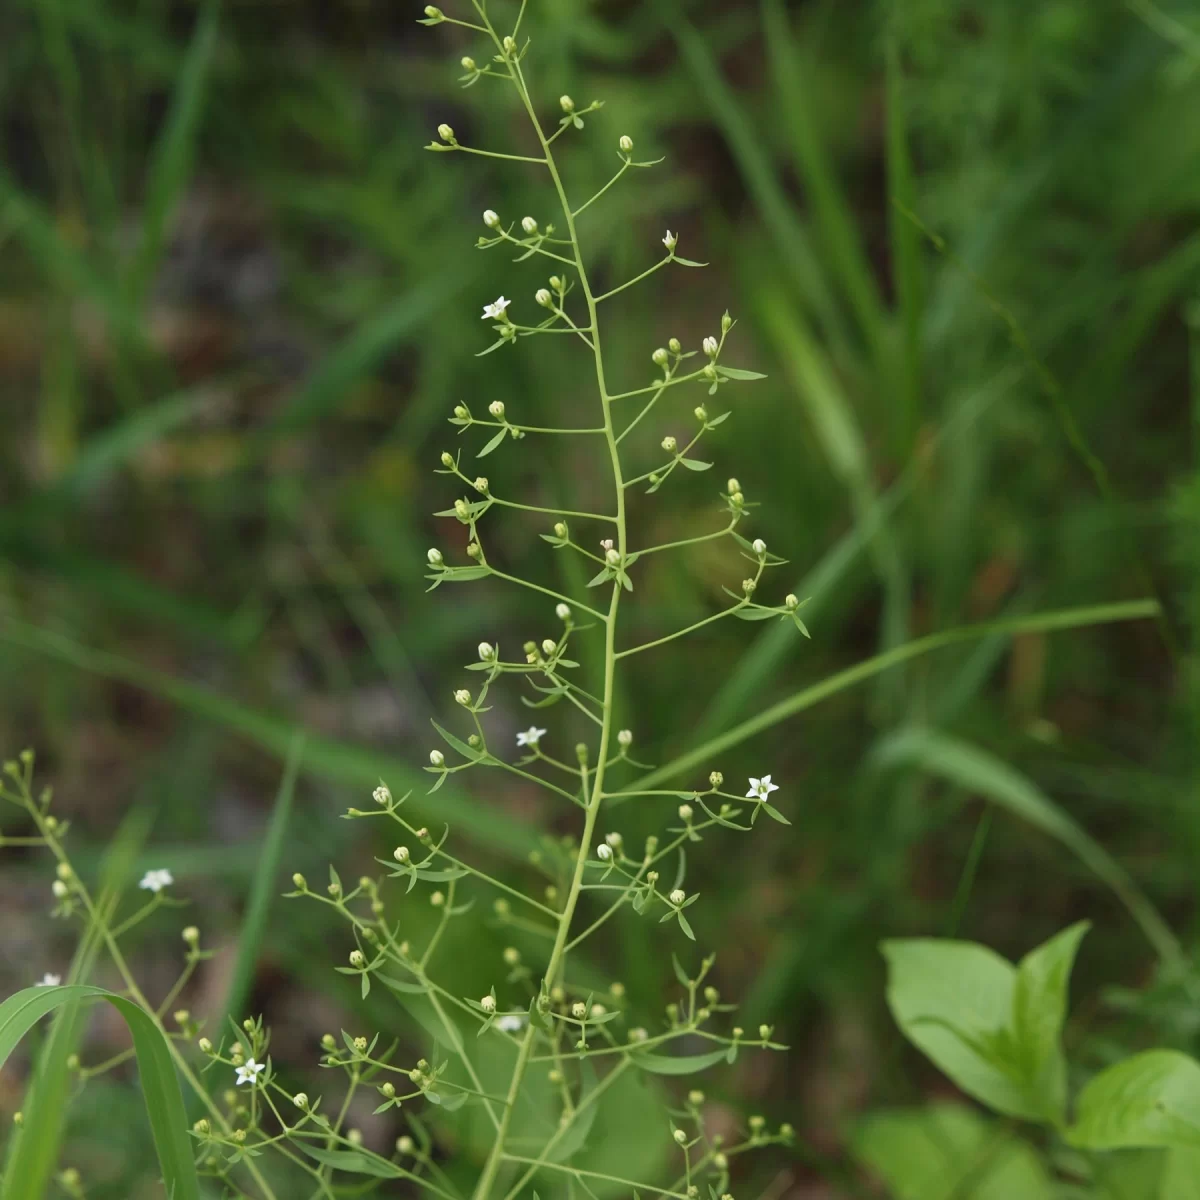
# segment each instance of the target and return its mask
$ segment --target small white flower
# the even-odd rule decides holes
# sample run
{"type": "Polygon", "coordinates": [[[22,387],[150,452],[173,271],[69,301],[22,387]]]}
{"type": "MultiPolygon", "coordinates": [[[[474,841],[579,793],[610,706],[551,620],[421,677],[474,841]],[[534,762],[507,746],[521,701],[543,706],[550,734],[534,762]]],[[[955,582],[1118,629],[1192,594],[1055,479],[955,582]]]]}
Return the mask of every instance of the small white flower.
{"type": "Polygon", "coordinates": [[[571,611],[568,605],[564,603],[559,603],[556,607],[555,612],[557,617],[561,620],[565,622],[569,620],[571,616],[571,611]]]}
{"type": "Polygon", "coordinates": [[[547,733],[547,729],[540,729],[535,726],[531,726],[528,730],[517,733],[517,745],[520,747],[532,747],[537,746],[541,738],[547,733]]]}
{"type": "Polygon", "coordinates": [[[69,887],[63,880],[55,879],[52,884],[52,893],[54,897],[61,900],[66,898],[69,894],[69,887]]]}
{"type": "Polygon", "coordinates": [[[614,849],[619,849],[623,844],[623,837],[621,833],[616,830],[607,834],[605,838],[606,844],[614,849]]]}
{"type": "Polygon", "coordinates": [[[50,973],[45,973],[42,979],[34,986],[41,987],[56,987],[61,985],[62,981],[61,975],[50,973]]]}
{"type": "Polygon", "coordinates": [[[488,409],[489,413],[494,417],[498,419],[504,416],[505,410],[505,406],[503,402],[499,400],[495,400],[489,404],[488,409]]]}
{"type": "Polygon", "coordinates": [[[665,452],[673,454],[677,448],[677,439],[673,436],[669,435],[664,437],[661,443],[662,448],[665,452]]]}
{"type": "Polygon", "coordinates": [[[378,805],[386,807],[391,804],[392,796],[389,789],[386,784],[382,783],[374,789],[372,794],[373,798],[378,805]]]}
{"type": "Polygon", "coordinates": [[[702,347],[705,354],[711,358],[715,358],[718,352],[718,343],[716,337],[708,336],[703,339],[702,347]]]}
{"type": "Polygon", "coordinates": [[[139,884],[140,888],[156,893],[173,884],[173,875],[169,869],[154,869],[146,872],[139,884]]]}
{"type": "Polygon", "coordinates": [[[623,747],[627,747],[631,745],[633,740],[633,734],[631,730],[627,729],[618,730],[617,738],[618,744],[623,747]]]}
{"type": "Polygon", "coordinates": [[[527,216],[522,219],[522,228],[525,233],[532,236],[538,232],[538,222],[531,216],[527,216]]]}
{"type": "Polygon", "coordinates": [[[613,857],[613,849],[605,842],[597,845],[597,855],[603,862],[610,862],[613,857]]]}
{"type": "Polygon", "coordinates": [[[686,893],[681,889],[675,889],[670,893],[669,898],[670,903],[676,907],[681,906],[686,899],[686,893]]]}
{"type": "Polygon", "coordinates": [[[751,776],[749,780],[749,789],[746,794],[746,798],[751,798],[763,801],[767,800],[771,792],[780,788],[772,782],[772,776],[768,774],[759,779],[751,776]]]}
{"type": "Polygon", "coordinates": [[[258,1063],[251,1057],[245,1064],[237,1067],[237,1085],[248,1083],[252,1085],[256,1083],[258,1075],[265,1070],[265,1064],[258,1063]]]}
{"type": "Polygon", "coordinates": [[[494,997],[489,994],[481,998],[480,1002],[480,1006],[484,1013],[488,1015],[494,1014],[496,1010],[496,1001],[494,997]]]}
{"type": "Polygon", "coordinates": [[[662,241],[663,244],[669,252],[673,252],[678,241],[678,236],[668,229],[662,241]]]}
{"type": "Polygon", "coordinates": [[[499,226],[500,222],[499,215],[493,210],[487,209],[483,215],[483,221],[486,226],[493,229],[499,226]]]}
{"type": "Polygon", "coordinates": [[[484,306],[483,315],[481,319],[505,319],[505,310],[510,306],[511,302],[501,295],[497,300],[484,306]]]}
{"type": "Polygon", "coordinates": [[[457,703],[464,706],[471,704],[471,693],[466,689],[459,689],[454,692],[454,697],[457,703]]]}
{"type": "Polygon", "coordinates": [[[764,556],[767,548],[764,540],[760,538],[753,541],[752,546],[754,553],[760,557],[764,556]]]}
{"type": "Polygon", "coordinates": [[[507,1014],[500,1017],[496,1022],[496,1028],[503,1032],[510,1033],[516,1033],[521,1031],[524,1027],[525,1017],[521,1014],[507,1014]]]}

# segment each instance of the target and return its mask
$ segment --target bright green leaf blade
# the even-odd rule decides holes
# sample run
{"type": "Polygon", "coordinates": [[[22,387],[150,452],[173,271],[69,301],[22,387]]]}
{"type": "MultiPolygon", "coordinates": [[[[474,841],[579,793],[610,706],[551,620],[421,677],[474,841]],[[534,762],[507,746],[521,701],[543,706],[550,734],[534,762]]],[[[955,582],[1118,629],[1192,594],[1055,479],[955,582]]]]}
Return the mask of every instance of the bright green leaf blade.
{"type": "Polygon", "coordinates": [[[987,948],[971,942],[933,939],[888,940],[881,946],[888,965],[887,1002],[902,1032],[966,1093],[1006,1115],[1038,1121],[1046,1115],[1043,1100],[1023,1085],[1008,1034],[1016,977],[1015,967],[987,948]]]}
{"type": "Polygon", "coordinates": [[[1071,1144],[1084,1149],[1099,1150],[1140,1147],[1200,1148],[1200,1064],[1184,1054],[1170,1050],[1154,1050],[1138,1054],[1100,1073],[1087,1084],[1077,1100],[1075,1124],[1066,1133],[1071,1144]]]}
{"type": "Polygon", "coordinates": [[[695,1073],[724,1060],[727,1054],[727,1048],[692,1056],[671,1056],[636,1053],[630,1055],[630,1059],[635,1067],[653,1074],[670,1075],[686,1075],[695,1073]]]}
{"type": "MultiPolygon", "coordinates": [[[[131,1032],[139,1069],[139,1080],[165,1185],[173,1200],[199,1200],[200,1193],[187,1130],[186,1114],[167,1041],[148,1014],[132,1002],[108,990],[88,985],[69,985],[58,987],[35,987],[18,992],[0,1004],[0,1067],[21,1039],[40,1018],[71,1001],[107,1000],[120,1014],[131,1032]]],[[[31,1200],[22,1179],[7,1179],[0,1200],[31,1200]]]]}
{"type": "MultiPolygon", "coordinates": [[[[46,1193],[59,1160],[60,1146],[75,1075],[66,1064],[70,1055],[79,1051],[87,1026],[86,1007],[76,1000],[63,1005],[56,1014],[51,1032],[43,1045],[23,1102],[24,1126],[10,1138],[5,1166],[0,1179],[11,1181],[21,1180],[29,1195],[38,1197],[46,1193]]],[[[112,919],[124,885],[134,873],[134,863],[144,843],[153,820],[153,812],[144,806],[132,809],[122,821],[102,860],[96,904],[107,920],[112,919]]],[[[87,981],[103,943],[94,923],[89,925],[77,951],[68,978],[70,983],[87,981]]],[[[0,1181],[0,1196],[7,1195],[0,1181]]]]}
{"type": "Polygon", "coordinates": [[[1029,1086],[1046,1097],[1049,1111],[1059,1123],[1065,1118],[1067,1094],[1067,1066],[1061,1045],[1061,1033],[1066,1016],[1069,979],[1079,945],[1091,923],[1084,921],[1071,926],[1025,956],[1018,965],[1013,1007],[1013,1029],[1016,1046],[1029,1086]]]}
{"type": "Polygon", "coordinates": [[[1157,1200],[1200,1200],[1200,1149],[1192,1148],[1175,1148],[1168,1153],[1160,1191],[1157,1200]]]}
{"type": "Polygon", "coordinates": [[[941,1103],[917,1110],[880,1111],[860,1121],[851,1136],[853,1156],[883,1180],[896,1200],[1050,1200],[1054,1193],[1046,1172],[1034,1150],[965,1106],[941,1103]]]}

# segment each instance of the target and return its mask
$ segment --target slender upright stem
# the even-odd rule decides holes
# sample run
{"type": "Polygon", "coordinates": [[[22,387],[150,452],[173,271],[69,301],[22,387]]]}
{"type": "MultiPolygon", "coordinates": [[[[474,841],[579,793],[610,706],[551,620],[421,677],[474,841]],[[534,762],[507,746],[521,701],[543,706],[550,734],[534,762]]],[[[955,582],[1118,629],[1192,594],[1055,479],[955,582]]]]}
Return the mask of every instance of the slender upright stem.
{"type": "MultiPolygon", "coordinates": [[[[571,926],[581,890],[603,796],[604,779],[614,721],[613,704],[617,664],[616,637],[617,618],[622,592],[620,584],[613,582],[605,628],[604,679],[600,735],[595,769],[591,782],[575,868],[559,921],[545,976],[547,987],[555,986],[563,970],[571,926]]],[[[625,486],[607,390],[596,299],[591,287],[575,227],[575,218],[548,139],[537,116],[519,65],[511,62],[510,73],[541,147],[564,217],[582,293],[587,308],[597,387],[602,410],[604,435],[610,459],[616,504],[617,548],[623,557],[627,548],[625,486]]],[[[510,1082],[500,1127],[475,1191],[475,1200],[489,1200],[505,1153],[505,1141],[530,1059],[536,1035],[534,1023],[530,1023],[520,1046],[510,1082]]]]}

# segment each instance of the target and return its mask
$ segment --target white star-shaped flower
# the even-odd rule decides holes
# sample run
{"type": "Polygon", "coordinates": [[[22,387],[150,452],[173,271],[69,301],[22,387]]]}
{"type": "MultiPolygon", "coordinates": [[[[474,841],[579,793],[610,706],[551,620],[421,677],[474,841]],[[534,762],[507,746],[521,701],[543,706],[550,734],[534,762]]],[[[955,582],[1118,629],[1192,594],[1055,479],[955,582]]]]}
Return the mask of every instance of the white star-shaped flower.
{"type": "Polygon", "coordinates": [[[517,1033],[523,1029],[525,1021],[525,1017],[520,1014],[507,1014],[500,1017],[496,1022],[496,1026],[500,1031],[508,1033],[517,1033]]]}
{"type": "Polygon", "coordinates": [[[56,987],[61,985],[62,979],[61,975],[50,973],[45,973],[41,981],[34,985],[40,987],[56,987]]]}
{"type": "Polygon", "coordinates": [[[256,1082],[258,1075],[265,1070],[265,1064],[256,1062],[252,1057],[243,1065],[237,1067],[237,1085],[248,1083],[252,1085],[256,1082]]]}
{"type": "Polygon", "coordinates": [[[764,801],[768,800],[770,793],[780,788],[772,782],[771,774],[766,774],[761,779],[750,777],[749,782],[749,789],[745,797],[764,801]]]}
{"type": "Polygon", "coordinates": [[[154,869],[146,872],[139,884],[139,888],[156,893],[173,884],[174,880],[172,873],[169,869],[154,869]]]}
{"type": "Polygon", "coordinates": [[[502,294],[497,300],[490,304],[485,304],[482,319],[504,319],[505,311],[511,303],[502,294]]]}
{"type": "Polygon", "coordinates": [[[519,747],[532,747],[537,745],[540,740],[548,731],[532,725],[528,730],[517,733],[517,743],[519,747]]]}

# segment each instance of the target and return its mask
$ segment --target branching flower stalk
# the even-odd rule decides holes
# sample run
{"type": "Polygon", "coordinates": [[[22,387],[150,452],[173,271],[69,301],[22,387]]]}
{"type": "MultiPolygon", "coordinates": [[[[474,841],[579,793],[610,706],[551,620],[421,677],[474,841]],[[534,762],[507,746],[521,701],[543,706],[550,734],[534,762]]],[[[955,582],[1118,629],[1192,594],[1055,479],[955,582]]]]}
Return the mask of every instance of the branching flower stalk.
{"type": "MultiPolygon", "coordinates": [[[[439,548],[427,552],[430,588],[489,579],[524,588],[554,607],[559,635],[527,642],[517,659],[485,640],[468,668],[483,681],[453,693],[470,730],[463,737],[434,722],[446,748],[430,750],[431,796],[453,775],[480,767],[502,771],[579,810],[579,832],[567,840],[545,837],[530,862],[544,884],[539,894],[488,874],[452,852],[450,834],[408,821],[401,798],[380,782],[369,810],[349,809],[349,819],[383,821],[398,839],[380,874],[346,885],[331,866],[328,887],[317,891],[297,872],[289,896],[322,905],[347,925],[353,943],[337,970],[367,995],[380,985],[405,1005],[427,1005],[423,1026],[437,1031],[427,1057],[404,1063],[399,1039],[347,1031],[322,1035],[320,1066],[345,1080],[340,1102],[288,1086],[270,1054],[270,1031],[253,1015],[214,1029],[175,1006],[207,956],[195,925],[181,930],[187,953],[180,977],[156,1005],[134,979],[120,943],[152,915],[175,904],[170,865],[147,871],[139,885],[150,897],[118,920],[117,904],[97,904],[68,859],[48,795],[34,798],[31,754],[10,765],[0,795],[22,809],[35,834],[7,841],[47,847],[57,861],[54,916],[75,921],[106,950],[125,987],[118,999],[142,1008],[205,1113],[190,1129],[194,1171],[220,1181],[225,1194],[264,1200],[285,1196],[323,1200],[403,1180],[442,1200],[468,1199],[439,1161],[439,1135],[458,1108],[475,1106],[492,1130],[471,1200],[515,1200],[526,1193],[578,1195],[600,1182],[674,1200],[729,1196],[731,1161],[746,1151],[792,1138],[789,1125],[768,1133],[763,1117],[749,1117],[744,1136],[729,1143],[706,1129],[703,1093],[694,1089],[663,1117],[663,1151],[683,1167],[674,1180],[635,1180],[575,1164],[597,1111],[633,1072],[681,1077],[732,1061],[745,1049],[785,1050],[765,1023],[752,1033],[724,1023],[734,1010],[708,981],[712,956],[691,972],[674,959],[680,999],[668,1004],[661,1030],[626,1026],[635,1004],[618,982],[598,999],[570,967],[587,941],[621,913],[655,917],[696,941],[687,911],[701,898],[687,886],[685,849],[716,831],[750,832],[761,815],[788,824],[770,797],[781,788],[767,773],[729,791],[721,771],[711,770],[706,787],[677,792],[612,781],[646,767],[630,756],[635,737],[615,712],[617,673],[626,659],[668,645],[725,618],[789,621],[806,636],[797,596],[773,606],[757,600],[766,570],[785,561],[737,532],[750,507],[736,477],[720,493],[721,520],[709,534],[637,547],[627,519],[632,488],[655,494],[678,473],[711,469],[692,452],[728,415],[697,404],[691,438],[662,437],[660,466],[633,474],[622,456],[644,436],[644,422],[668,393],[691,384],[706,387],[710,401],[728,383],[762,378],[722,361],[733,318],[691,352],[673,338],[649,356],[657,376],[646,385],[613,393],[604,352],[601,306],[666,267],[701,268],[677,253],[679,235],[667,230],[660,259],[625,284],[596,293],[578,221],[635,167],[632,138],[619,138],[617,171],[593,196],[574,207],[553,146],[583,128],[599,102],[580,108],[563,95],[557,130],[541,122],[523,66],[530,43],[520,41],[524,3],[511,33],[500,35],[481,0],[472,0],[475,20],[459,20],[430,6],[424,24],[456,24],[488,38],[495,52],[486,67],[464,57],[464,85],[510,86],[529,121],[539,152],[529,155],[467,147],[443,124],[431,149],[484,156],[546,171],[561,215],[562,235],[530,216],[508,226],[489,208],[480,248],[513,247],[520,262],[545,257],[555,272],[532,298],[548,316],[530,324],[514,320],[514,302],[502,295],[482,309],[496,336],[484,355],[538,336],[565,334],[586,349],[594,373],[598,423],[561,427],[520,424],[495,400],[480,417],[459,403],[449,420],[464,435],[477,426],[488,435],[478,459],[528,437],[590,437],[608,462],[613,510],[603,513],[539,506],[496,494],[488,477],[464,470],[462,454],[442,453],[440,473],[467,491],[439,514],[467,530],[467,565],[451,564],[439,548]],[[623,645],[621,617],[641,558],[727,539],[751,566],[728,607],[638,645],[623,645]],[[487,554],[484,517],[494,509],[533,514],[552,526],[542,537],[556,553],[579,556],[594,567],[588,602],[502,570],[487,554]],[[438,982],[436,964],[451,925],[472,910],[475,888],[491,892],[494,923],[537,951],[505,947],[503,984],[483,982],[472,999],[438,982]],[[518,758],[493,750],[484,721],[490,690],[510,676],[530,687],[538,718],[555,706],[568,707],[591,734],[565,755],[537,722],[517,735],[518,758]],[[632,797],[669,802],[672,822],[639,851],[599,823],[607,808],[632,797]],[[388,1156],[367,1147],[352,1117],[372,1091],[378,1107],[410,1122],[388,1156]],[[603,634],[603,678],[598,694],[575,681],[571,644],[591,628],[603,634]],[[410,940],[392,914],[398,889],[405,904],[425,898],[435,917],[430,932],[410,940]],[[475,1047],[484,1038],[512,1064],[502,1084],[491,1079],[475,1047]],[[527,1122],[547,1106],[555,1111],[534,1130],[527,1122]],[[579,534],[572,522],[592,525],[600,536],[579,534]]],[[[44,963],[42,983],[12,998],[23,1006],[68,985],[44,963]]],[[[97,1064],[72,1066],[80,1083],[118,1067],[131,1057],[126,1051],[97,1064]]],[[[84,1187],[73,1167],[58,1179],[71,1196],[84,1187]]]]}
{"type": "MultiPolygon", "coordinates": [[[[543,993],[560,985],[572,927],[604,799],[610,750],[614,735],[614,693],[619,660],[637,648],[619,651],[617,641],[619,612],[624,591],[630,586],[626,570],[632,561],[627,522],[626,494],[632,480],[627,482],[618,445],[673,383],[707,375],[715,392],[721,377],[715,363],[731,325],[728,315],[723,321],[721,342],[706,338],[704,350],[711,363],[707,369],[673,380],[670,350],[655,352],[652,359],[668,373],[639,415],[618,435],[614,420],[615,396],[608,390],[598,305],[676,259],[676,237],[669,230],[664,240],[667,257],[623,286],[597,297],[590,280],[575,220],[633,166],[631,138],[621,138],[622,166],[611,181],[577,209],[573,209],[551,145],[564,130],[583,127],[569,96],[560,100],[565,117],[557,133],[547,136],[530,93],[515,35],[500,37],[480,0],[472,0],[478,19],[495,46],[498,71],[513,85],[536,137],[562,213],[569,256],[588,315],[584,326],[573,325],[561,307],[566,288],[555,278],[557,302],[549,292],[539,292],[537,300],[584,340],[591,350],[604,439],[610,465],[615,502],[615,546],[608,542],[604,568],[613,575],[604,623],[604,680],[599,712],[599,744],[590,782],[583,767],[584,821],[570,884],[557,921],[554,941],[544,973],[543,993]]],[[[506,1151],[506,1138],[538,1033],[531,1020],[521,1041],[495,1141],[475,1191],[476,1200],[488,1200],[506,1151]]],[[[500,318],[501,342],[513,341],[521,333],[549,332],[552,326],[519,327],[509,324],[504,297],[485,310],[485,316],[500,318]]],[[[681,453],[660,472],[646,475],[655,489],[679,461],[688,462],[681,453]]],[[[765,547],[758,551],[759,570],[745,591],[747,599],[757,585],[765,560],[765,547]]],[[[527,237],[536,235],[537,224],[527,217],[522,226],[527,237]]],[[[731,500],[735,510],[726,534],[737,524],[740,506],[731,500]]],[[[484,223],[497,228],[497,216],[489,210],[484,223]]],[[[448,132],[450,148],[458,148],[451,131],[443,127],[443,140],[448,132]]],[[[663,448],[674,456],[677,444],[670,438],[663,448]]],[[[712,426],[700,409],[703,432],[712,426]]],[[[791,597],[786,609],[794,613],[798,605],[791,597]]],[[[735,481],[730,490],[731,496],[741,495],[735,481]]],[[[544,254],[541,238],[532,250],[544,254]]],[[[679,906],[674,891],[668,902],[679,906]]],[[[439,15],[435,9],[429,19],[436,22],[439,15]]],[[[513,240],[506,231],[502,240],[513,240]]]]}

